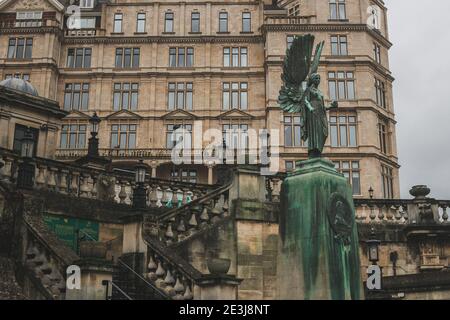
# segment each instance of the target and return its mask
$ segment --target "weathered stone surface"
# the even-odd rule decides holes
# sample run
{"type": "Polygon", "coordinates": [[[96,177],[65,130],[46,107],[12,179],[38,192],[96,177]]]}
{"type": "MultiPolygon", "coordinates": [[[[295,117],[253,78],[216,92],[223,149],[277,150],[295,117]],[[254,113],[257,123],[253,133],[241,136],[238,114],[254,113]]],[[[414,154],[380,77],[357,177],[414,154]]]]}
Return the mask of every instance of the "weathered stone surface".
{"type": "Polygon", "coordinates": [[[22,290],[16,281],[14,271],[14,263],[9,259],[0,256],[0,300],[23,300],[27,298],[22,294],[22,290]]]}
{"type": "Polygon", "coordinates": [[[323,159],[314,159],[299,163],[303,167],[285,180],[282,186],[280,232],[281,241],[278,261],[279,299],[360,299],[362,286],[359,271],[358,241],[351,190],[346,179],[336,172],[332,163],[323,159]]]}

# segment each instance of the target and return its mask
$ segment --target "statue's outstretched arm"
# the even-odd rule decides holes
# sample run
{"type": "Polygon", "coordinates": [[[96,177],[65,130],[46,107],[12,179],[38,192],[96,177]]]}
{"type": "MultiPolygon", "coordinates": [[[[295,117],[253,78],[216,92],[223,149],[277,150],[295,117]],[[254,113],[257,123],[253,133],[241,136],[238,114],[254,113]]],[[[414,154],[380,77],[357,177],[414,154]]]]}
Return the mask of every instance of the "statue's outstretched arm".
{"type": "Polygon", "coordinates": [[[326,108],[329,109],[334,109],[338,108],[338,102],[336,101],[332,101],[331,105],[326,108]]]}

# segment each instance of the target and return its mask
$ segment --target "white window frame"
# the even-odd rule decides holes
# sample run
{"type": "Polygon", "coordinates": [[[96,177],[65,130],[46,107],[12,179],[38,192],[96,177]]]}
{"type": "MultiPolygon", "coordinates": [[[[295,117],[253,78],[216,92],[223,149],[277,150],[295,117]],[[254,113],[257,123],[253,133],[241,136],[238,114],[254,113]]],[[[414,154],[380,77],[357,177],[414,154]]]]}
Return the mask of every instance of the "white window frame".
{"type": "Polygon", "coordinates": [[[80,8],[85,8],[90,9],[94,7],[94,0],[80,0],[80,8]]]}

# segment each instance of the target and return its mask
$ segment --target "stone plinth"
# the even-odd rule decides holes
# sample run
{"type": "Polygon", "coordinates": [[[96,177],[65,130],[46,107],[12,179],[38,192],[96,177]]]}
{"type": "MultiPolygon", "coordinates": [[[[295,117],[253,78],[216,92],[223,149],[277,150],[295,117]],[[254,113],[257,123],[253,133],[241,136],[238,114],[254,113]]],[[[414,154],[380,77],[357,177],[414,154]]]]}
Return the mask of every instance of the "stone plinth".
{"type": "Polygon", "coordinates": [[[333,163],[324,159],[313,159],[297,163],[298,170],[286,178],[282,186],[281,197],[280,228],[280,235],[281,239],[278,257],[278,298],[283,299],[330,299],[334,300],[355,299],[360,299],[362,292],[358,250],[358,240],[355,219],[355,213],[350,185],[344,177],[335,170],[333,163]]]}

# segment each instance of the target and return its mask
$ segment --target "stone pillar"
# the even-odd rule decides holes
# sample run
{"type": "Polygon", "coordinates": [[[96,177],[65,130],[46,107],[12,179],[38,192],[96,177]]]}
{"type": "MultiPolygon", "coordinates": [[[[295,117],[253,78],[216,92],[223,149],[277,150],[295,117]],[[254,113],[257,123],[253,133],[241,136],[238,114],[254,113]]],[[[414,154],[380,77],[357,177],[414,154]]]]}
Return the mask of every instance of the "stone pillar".
{"type": "Polygon", "coordinates": [[[286,178],[282,186],[279,234],[281,239],[279,243],[277,276],[278,280],[278,299],[307,300],[357,300],[362,298],[362,284],[360,272],[359,248],[355,217],[355,213],[351,188],[344,176],[338,173],[334,167],[333,163],[328,160],[320,158],[297,162],[297,171],[286,178]]]}
{"type": "Polygon", "coordinates": [[[158,163],[156,161],[152,161],[150,165],[151,167],[151,176],[152,178],[156,178],[157,176],[157,171],[158,163]]]}
{"type": "Polygon", "coordinates": [[[213,172],[214,164],[212,163],[211,165],[211,163],[207,165],[208,171],[208,184],[211,185],[213,184],[213,172]]]}
{"type": "Polygon", "coordinates": [[[207,275],[199,281],[194,288],[194,294],[195,300],[237,300],[237,289],[241,281],[234,276],[226,275],[207,275]]]}

